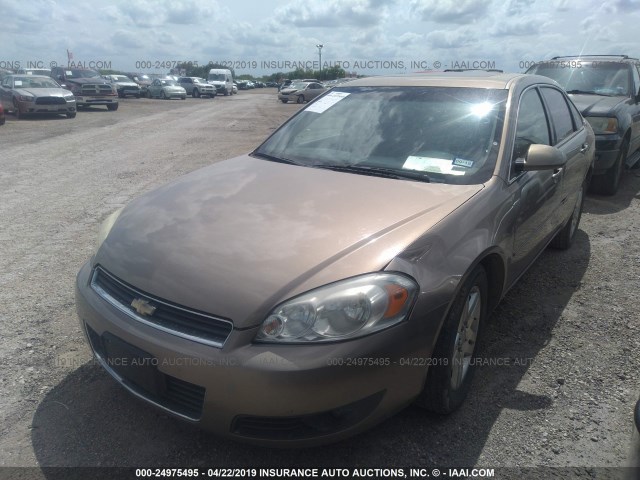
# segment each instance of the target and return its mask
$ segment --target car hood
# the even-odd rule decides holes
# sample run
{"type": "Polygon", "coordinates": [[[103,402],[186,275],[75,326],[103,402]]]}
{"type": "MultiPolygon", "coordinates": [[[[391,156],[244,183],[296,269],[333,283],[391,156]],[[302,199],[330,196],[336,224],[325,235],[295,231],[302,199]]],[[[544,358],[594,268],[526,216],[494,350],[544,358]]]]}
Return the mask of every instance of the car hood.
{"type": "Polygon", "coordinates": [[[94,258],[94,262],[126,282],[154,296],[232,320],[240,328],[259,324],[277,303],[309,289],[352,276],[382,269],[405,247],[480,190],[483,186],[446,185],[382,178],[284,164],[243,156],[201,169],[134,200],[122,212],[94,258]]]}
{"type": "Polygon", "coordinates": [[[68,78],[65,83],[86,84],[106,84],[110,85],[110,83],[105,80],[98,77],[94,77],[88,78],[81,77],[77,78],[68,78]]]}
{"type": "Polygon", "coordinates": [[[70,91],[65,89],[59,88],[22,88],[13,90],[20,95],[28,95],[36,97],[47,97],[54,96],[63,97],[70,96],[70,91]]]}
{"type": "Polygon", "coordinates": [[[162,89],[169,91],[185,92],[186,94],[186,90],[181,86],[175,85],[165,85],[161,87],[163,88],[162,89]]]}
{"type": "Polygon", "coordinates": [[[596,115],[605,115],[612,112],[616,106],[625,101],[628,97],[615,96],[611,97],[607,96],[583,94],[570,94],[569,96],[576,106],[581,112],[583,116],[596,115]]]}

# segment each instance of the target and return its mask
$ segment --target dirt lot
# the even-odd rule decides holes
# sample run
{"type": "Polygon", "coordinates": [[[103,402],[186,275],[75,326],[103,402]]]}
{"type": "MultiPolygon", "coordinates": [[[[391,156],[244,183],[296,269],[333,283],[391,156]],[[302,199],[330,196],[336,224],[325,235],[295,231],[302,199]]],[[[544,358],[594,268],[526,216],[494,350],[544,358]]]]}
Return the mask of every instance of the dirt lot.
{"type": "Polygon", "coordinates": [[[73,120],[43,118],[17,121],[11,115],[0,131],[0,424],[0,466],[169,466],[238,467],[257,466],[408,467],[463,467],[574,466],[580,469],[557,475],[609,478],[607,473],[589,467],[625,466],[630,448],[633,404],[640,388],[640,296],[640,178],[632,172],[626,175],[615,198],[589,196],[575,246],[567,252],[546,251],[495,311],[486,337],[485,364],[478,370],[470,398],[461,410],[448,417],[439,417],[411,407],[371,431],[336,445],[303,451],[269,450],[224,441],[165,415],[132,398],[93,362],[75,316],[73,288],[76,271],[92,253],[99,224],[107,215],[140,194],[194,169],[250,150],[299,107],[279,103],[271,89],[243,92],[231,98],[171,100],[126,99],[116,113],[100,110],[81,112],[73,120]]]}

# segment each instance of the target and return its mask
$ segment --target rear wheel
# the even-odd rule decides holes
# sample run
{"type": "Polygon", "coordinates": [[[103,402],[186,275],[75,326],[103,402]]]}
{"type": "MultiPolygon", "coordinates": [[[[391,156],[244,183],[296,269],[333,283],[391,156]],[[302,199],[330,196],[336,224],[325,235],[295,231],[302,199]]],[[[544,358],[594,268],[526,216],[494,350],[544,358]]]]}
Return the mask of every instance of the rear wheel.
{"type": "Polygon", "coordinates": [[[613,195],[617,192],[624,168],[630,141],[625,137],[620,147],[619,154],[615,162],[604,174],[593,176],[591,182],[591,190],[595,193],[607,195],[613,195]]]}
{"type": "Polygon", "coordinates": [[[300,104],[304,103],[304,96],[302,95],[298,95],[297,98],[297,103],[300,104]]]}
{"type": "Polygon", "coordinates": [[[486,305],[487,301],[488,281],[484,268],[479,265],[471,273],[456,298],[446,318],[434,350],[424,390],[416,401],[418,405],[443,414],[450,413],[460,407],[467,395],[476,365],[474,355],[483,326],[487,310],[486,305]]]}
{"type": "Polygon", "coordinates": [[[153,96],[150,90],[148,90],[147,92],[147,96],[150,100],[151,98],[152,100],[153,96]]]}
{"type": "Polygon", "coordinates": [[[161,99],[166,100],[167,100],[167,97],[164,91],[164,89],[161,93],[161,99]]]}
{"type": "Polygon", "coordinates": [[[288,100],[286,99],[281,99],[281,102],[286,104],[287,102],[288,104],[288,100]]]}

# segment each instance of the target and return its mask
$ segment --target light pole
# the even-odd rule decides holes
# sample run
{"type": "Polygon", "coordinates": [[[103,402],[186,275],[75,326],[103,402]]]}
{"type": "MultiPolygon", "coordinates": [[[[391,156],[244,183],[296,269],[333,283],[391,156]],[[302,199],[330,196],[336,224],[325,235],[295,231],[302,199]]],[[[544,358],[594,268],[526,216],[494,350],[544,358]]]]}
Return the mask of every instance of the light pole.
{"type": "MultiPolygon", "coordinates": [[[[322,74],[322,58],[321,53],[323,46],[323,44],[317,44],[316,47],[318,48],[319,58],[319,69],[320,75],[319,74],[320,78],[322,74]]],[[[321,78],[318,79],[321,80],[321,78]]]]}

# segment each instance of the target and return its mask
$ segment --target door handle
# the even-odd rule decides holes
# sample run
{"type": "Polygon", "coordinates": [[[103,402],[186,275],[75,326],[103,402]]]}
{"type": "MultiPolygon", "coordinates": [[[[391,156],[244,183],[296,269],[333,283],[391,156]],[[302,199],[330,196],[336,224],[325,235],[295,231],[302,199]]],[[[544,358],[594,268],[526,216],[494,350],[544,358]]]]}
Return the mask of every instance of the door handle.
{"type": "Polygon", "coordinates": [[[583,144],[580,150],[581,153],[583,153],[587,152],[590,148],[589,144],[585,143],[586,144],[583,144]]]}
{"type": "Polygon", "coordinates": [[[563,168],[559,168],[553,171],[555,172],[552,175],[552,177],[554,181],[558,181],[562,175],[563,171],[563,168]]]}

